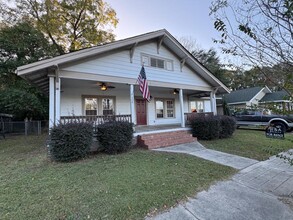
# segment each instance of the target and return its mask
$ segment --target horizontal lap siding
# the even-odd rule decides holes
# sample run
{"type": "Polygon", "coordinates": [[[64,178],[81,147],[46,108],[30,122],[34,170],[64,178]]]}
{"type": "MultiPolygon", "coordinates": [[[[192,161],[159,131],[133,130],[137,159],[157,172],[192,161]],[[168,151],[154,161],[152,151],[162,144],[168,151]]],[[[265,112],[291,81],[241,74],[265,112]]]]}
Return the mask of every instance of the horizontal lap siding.
{"type": "MultiPolygon", "coordinates": [[[[61,94],[61,115],[64,116],[69,116],[73,114],[76,115],[84,115],[83,108],[82,104],[83,106],[82,96],[90,95],[102,97],[112,96],[115,97],[116,102],[115,109],[115,113],[118,114],[130,114],[129,93],[129,89],[125,88],[126,89],[114,89],[110,90],[110,89],[105,92],[100,91],[98,87],[93,87],[95,88],[75,88],[71,90],[68,90],[61,94]]],[[[101,101],[97,104],[101,106],[101,101]]],[[[103,114],[100,111],[99,114],[103,114]]]]}
{"type": "Polygon", "coordinates": [[[85,61],[81,63],[62,68],[62,70],[103,75],[110,76],[115,76],[136,79],[139,73],[141,66],[141,54],[143,53],[161,58],[173,60],[174,71],[170,71],[162,69],[145,66],[145,67],[148,80],[149,80],[151,86],[151,81],[154,81],[170,83],[177,83],[179,88],[181,84],[189,85],[202,86],[208,87],[210,86],[186,66],[183,67],[183,71],[181,73],[180,66],[180,62],[177,57],[172,54],[169,50],[162,46],[158,55],[157,52],[157,43],[147,43],[149,44],[138,46],[136,47],[133,58],[133,63],[130,63],[129,50],[125,50],[101,57],[94,59],[85,61]]]}

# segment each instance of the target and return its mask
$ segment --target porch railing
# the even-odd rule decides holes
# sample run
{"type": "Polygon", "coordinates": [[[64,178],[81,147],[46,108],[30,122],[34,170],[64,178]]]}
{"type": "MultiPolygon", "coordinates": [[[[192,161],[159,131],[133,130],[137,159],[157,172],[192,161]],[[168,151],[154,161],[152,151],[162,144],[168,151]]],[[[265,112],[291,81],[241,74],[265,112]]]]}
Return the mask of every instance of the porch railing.
{"type": "Polygon", "coordinates": [[[99,115],[73,116],[61,116],[60,122],[62,123],[66,123],[74,121],[85,122],[93,122],[95,126],[96,125],[102,124],[106,122],[115,121],[126,121],[131,123],[131,115],[129,114],[126,114],[122,115],[99,115]]]}
{"type": "Polygon", "coordinates": [[[195,113],[184,113],[185,119],[186,124],[190,124],[193,119],[197,117],[201,117],[212,116],[213,114],[213,112],[207,112],[197,113],[193,112],[195,113]]]}

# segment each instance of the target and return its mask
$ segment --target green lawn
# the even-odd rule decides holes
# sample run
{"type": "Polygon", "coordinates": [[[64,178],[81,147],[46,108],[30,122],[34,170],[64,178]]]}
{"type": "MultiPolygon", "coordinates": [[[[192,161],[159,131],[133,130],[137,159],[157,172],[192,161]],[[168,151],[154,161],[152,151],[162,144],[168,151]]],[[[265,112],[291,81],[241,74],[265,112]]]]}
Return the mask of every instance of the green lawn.
{"type": "Polygon", "coordinates": [[[210,186],[214,181],[227,178],[234,173],[234,169],[183,154],[174,154],[135,149],[127,153],[114,156],[104,155],[97,155],[78,162],[63,164],[50,162],[47,158],[44,146],[46,136],[40,137],[9,137],[5,140],[0,140],[0,219],[120,219],[141,219],[149,213],[165,209],[210,186]]]}
{"type": "Polygon", "coordinates": [[[273,139],[265,137],[265,132],[258,130],[244,130],[238,129],[231,138],[217,140],[207,141],[201,141],[199,142],[208,148],[228,153],[259,160],[265,160],[269,158],[272,154],[276,154],[280,152],[288,150],[293,148],[293,134],[285,133],[285,139],[282,140],[278,139],[273,139]]]}

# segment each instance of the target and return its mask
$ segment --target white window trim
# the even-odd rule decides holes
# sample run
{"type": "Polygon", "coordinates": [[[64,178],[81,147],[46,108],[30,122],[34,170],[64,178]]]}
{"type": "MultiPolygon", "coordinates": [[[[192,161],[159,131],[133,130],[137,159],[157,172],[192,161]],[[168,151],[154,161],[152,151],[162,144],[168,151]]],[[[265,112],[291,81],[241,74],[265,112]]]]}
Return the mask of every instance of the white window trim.
{"type": "MultiPolygon", "coordinates": [[[[202,110],[203,110],[204,113],[205,111],[205,105],[204,100],[200,99],[195,99],[193,100],[189,100],[189,111],[192,112],[191,109],[191,102],[197,102],[195,103],[199,102],[202,102],[203,106],[202,110]]],[[[196,107],[197,113],[199,111],[198,106],[196,103],[196,107]]]]}
{"type": "Polygon", "coordinates": [[[175,105],[175,99],[171,98],[155,98],[155,118],[159,120],[162,119],[172,119],[176,118],[175,105]],[[157,111],[156,105],[156,101],[162,101],[163,103],[163,118],[158,118],[157,115],[156,109],[157,111]],[[173,101],[173,117],[167,117],[167,101],[173,101]]]}
{"type": "Polygon", "coordinates": [[[97,98],[98,109],[97,110],[97,115],[103,115],[103,106],[102,99],[105,98],[113,99],[113,106],[114,110],[113,111],[113,115],[116,115],[116,97],[114,96],[108,96],[92,95],[82,95],[81,100],[82,98],[82,114],[85,115],[86,115],[85,103],[85,99],[88,98],[97,98]]]}
{"type": "Polygon", "coordinates": [[[174,65],[173,60],[161,57],[148,54],[142,53],[141,54],[141,64],[151,68],[159,69],[164,70],[170,71],[174,71],[174,65]],[[164,68],[162,68],[151,66],[151,58],[163,60],[164,62],[164,68]],[[167,66],[167,62],[170,62],[171,64],[171,69],[168,69],[167,66]],[[148,62],[149,63],[145,63],[144,61],[144,58],[147,58],[148,62]]]}

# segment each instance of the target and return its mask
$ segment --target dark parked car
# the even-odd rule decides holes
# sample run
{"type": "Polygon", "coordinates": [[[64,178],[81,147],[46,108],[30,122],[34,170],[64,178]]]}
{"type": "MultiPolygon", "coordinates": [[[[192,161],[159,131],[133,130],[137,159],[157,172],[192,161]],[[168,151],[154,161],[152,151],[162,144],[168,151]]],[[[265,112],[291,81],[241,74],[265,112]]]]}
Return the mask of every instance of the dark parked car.
{"type": "Polygon", "coordinates": [[[292,131],[293,129],[293,115],[280,115],[272,114],[271,111],[266,109],[262,110],[255,110],[243,109],[245,110],[238,111],[233,114],[237,121],[236,123],[238,127],[241,126],[266,126],[274,124],[275,125],[279,125],[282,127],[284,131],[292,131]]]}

